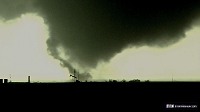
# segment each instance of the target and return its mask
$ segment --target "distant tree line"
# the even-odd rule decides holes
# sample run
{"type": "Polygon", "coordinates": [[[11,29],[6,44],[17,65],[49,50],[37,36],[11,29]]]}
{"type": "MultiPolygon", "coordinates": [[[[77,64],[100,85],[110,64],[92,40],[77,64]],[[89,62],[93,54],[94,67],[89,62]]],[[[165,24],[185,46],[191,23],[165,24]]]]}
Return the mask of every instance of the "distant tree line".
{"type": "MultiPolygon", "coordinates": [[[[134,79],[127,81],[124,79],[120,81],[116,80],[109,79],[108,83],[109,82],[142,82],[138,79],[134,79]]],[[[149,80],[145,80],[144,82],[151,82],[149,80]]]]}

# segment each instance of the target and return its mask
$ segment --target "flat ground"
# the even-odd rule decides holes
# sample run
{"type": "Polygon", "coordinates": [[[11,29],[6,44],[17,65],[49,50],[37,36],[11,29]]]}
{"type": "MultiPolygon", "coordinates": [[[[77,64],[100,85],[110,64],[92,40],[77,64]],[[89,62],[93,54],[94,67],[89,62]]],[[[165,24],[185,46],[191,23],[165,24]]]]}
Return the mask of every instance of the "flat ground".
{"type": "Polygon", "coordinates": [[[24,99],[26,99],[22,101],[36,101],[48,103],[53,101],[54,103],[62,101],[67,103],[73,101],[78,102],[74,104],[80,104],[82,105],[89,101],[89,103],[86,103],[87,105],[106,106],[113,104],[123,107],[129,108],[136,107],[143,105],[143,107],[151,107],[164,108],[167,103],[187,103],[198,104],[200,100],[200,82],[79,82],[73,83],[14,83],[0,84],[0,90],[1,96],[5,95],[4,96],[9,99],[14,99],[18,101],[24,99]]]}

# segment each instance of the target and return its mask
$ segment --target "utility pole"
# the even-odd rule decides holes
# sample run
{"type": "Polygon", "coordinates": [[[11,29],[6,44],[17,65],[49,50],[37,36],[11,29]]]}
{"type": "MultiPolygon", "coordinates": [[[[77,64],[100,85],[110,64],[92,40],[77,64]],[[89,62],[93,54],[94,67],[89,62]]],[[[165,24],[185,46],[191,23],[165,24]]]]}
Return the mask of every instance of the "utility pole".
{"type": "Polygon", "coordinates": [[[74,73],[69,75],[74,78],[74,82],[76,82],[77,77],[76,76],[76,72],[74,68],[74,73]]]}
{"type": "Polygon", "coordinates": [[[70,74],[70,76],[74,78],[74,82],[80,82],[79,79],[79,72],[78,71],[76,72],[75,68],[74,70],[74,74],[70,74]]]}

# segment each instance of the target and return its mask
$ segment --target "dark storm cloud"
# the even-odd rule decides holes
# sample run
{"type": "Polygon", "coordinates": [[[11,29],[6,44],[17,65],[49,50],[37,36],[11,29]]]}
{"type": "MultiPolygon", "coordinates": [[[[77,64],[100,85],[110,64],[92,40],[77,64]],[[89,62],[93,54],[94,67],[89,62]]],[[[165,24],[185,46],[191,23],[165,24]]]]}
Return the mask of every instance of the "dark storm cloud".
{"type": "Polygon", "coordinates": [[[31,12],[36,12],[37,10],[38,9],[34,8],[34,4],[36,0],[0,0],[0,18],[7,19],[12,19],[17,17],[24,13],[31,12]]]}
{"type": "Polygon", "coordinates": [[[194,19],[198,17],[199,7],[199,2],[167,2],[163,1],[157,2],[148,2],[144,1],[138,2],[133,2],[130,0],[40,0],[39,4],[47,21],[50,26],[51,33],[51,37],[48,39],[47,43],[51,52],[55,51],[57,46],[61,44],[70,56],[70,62],[77,62],[80,66],[85,67],[95,67],[99,61],[107,61],[117,53],[121,51],[129,45],[134,46],[148,45],[151,46],[166,46],[178,41],[179,39],[183,37],[186,30],[190,28],[192,23],[194,19]]]}
{"type": "MultiPolygon", "coordinates": [[[[122,0],[37,0],[34,4],[34,8],[26,9],[28,7],[17,7],[20,9],[10,13],[16,14],[25,11],[36,11],[41,14],[49,26],[50,32],[50,37],[47,41],[48,49],[52,56],[61,61],[63,66],[68,67],[71,73],[74,67],[72,63],[76,63],[83,68],[95,68],[99,61],[107,61],[122,50],[129,46],[143,46],[141,45],[158,46],[163,47],[174,43],[184,37],[186,30],[190,29],[193,22],[198,17],[200,13],[199,9],[200,5],[198,1],[189,2],[183,1],[178,2],[160,1],[152,2],[154,1],[148,1],[122,0]],[[65,60],[60,57],[57,49],[60,45],[64,48],[66,54],[70,56],[69,60],[65,60]]],[[[7,9],[8,11],[0,11],[4,16],[8,16],[6,12],[7,12],[14,7],[7,5],[10,7],[3,6],[2,3],[0,9],[7,9]]],[[[2,0],[13,2],[12,0],[2,0]]],[[[18,1],[24,1],[22,0],[15,0],[18,1]]],[[[23,4],[24,2],[18,2],[23,4]]]]}

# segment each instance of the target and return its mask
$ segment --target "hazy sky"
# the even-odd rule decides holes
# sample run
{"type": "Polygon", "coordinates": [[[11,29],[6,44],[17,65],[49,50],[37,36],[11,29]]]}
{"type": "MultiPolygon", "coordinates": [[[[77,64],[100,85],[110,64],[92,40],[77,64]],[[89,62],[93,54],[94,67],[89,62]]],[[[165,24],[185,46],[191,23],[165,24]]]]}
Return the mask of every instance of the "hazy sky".
{"type": "Polygon", "coordinates": [[[29,74],[31,77],[32,81],[70,81],[69,73],[73,73],[73,69],[79,70],[79,77],[81,81],[90,80],[115,79],[123,80],[122,79],[130,80],[132,79],[151,80],[171,80],[173,75],[175,80],[184,80],[188,81],[195,80],[200,80],[200,36],[200,27],[199,23],[200,13],[200,4],[198,1],[188,2],[183,1],[179,2],[159,1],[161,2],[146,1],[116,0],[14,0],[1,0],[0,5],[0,76],[7,78],[11,75],[13,81],[26,81],[29,74]]]}

